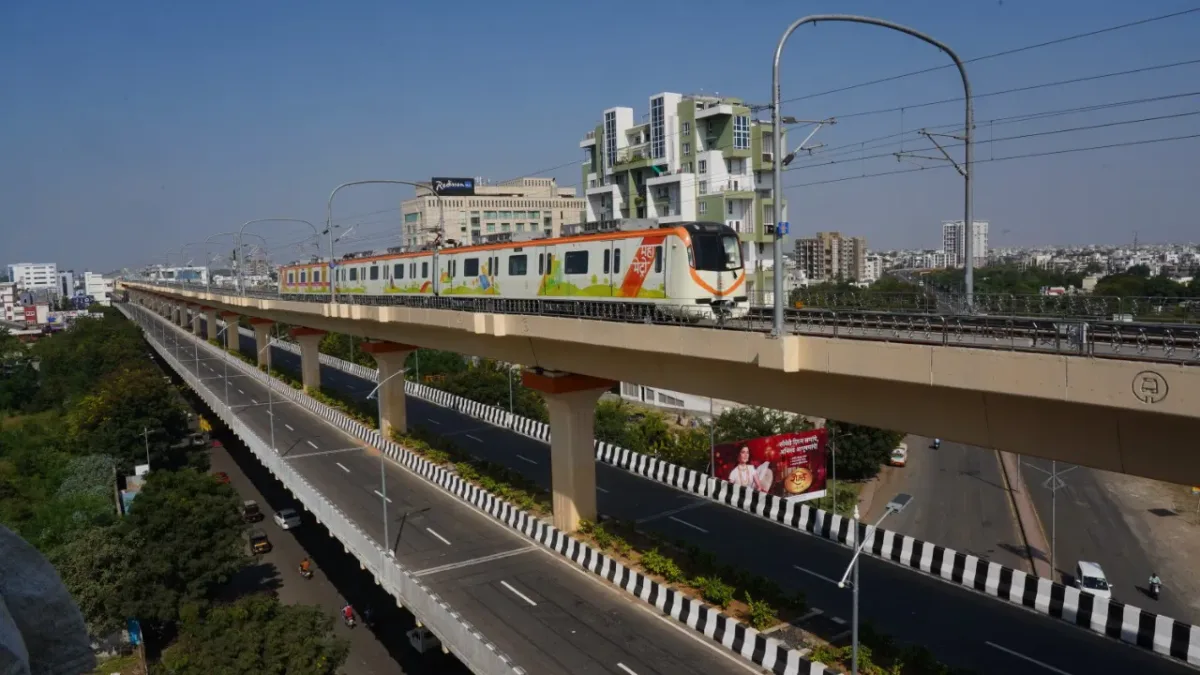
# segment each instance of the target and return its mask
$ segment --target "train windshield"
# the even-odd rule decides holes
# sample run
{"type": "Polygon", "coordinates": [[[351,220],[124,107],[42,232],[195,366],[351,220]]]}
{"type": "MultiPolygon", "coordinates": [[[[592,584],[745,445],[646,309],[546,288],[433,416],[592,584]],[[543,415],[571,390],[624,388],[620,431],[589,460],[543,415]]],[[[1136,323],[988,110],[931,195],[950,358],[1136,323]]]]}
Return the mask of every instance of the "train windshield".
{"type": "Polygon", "coordinates": [[[729,271],[743,268],[738,238],[731,234],[718,234],[698,233],[692,235],[693,252],[696,271],[729,271]]]}

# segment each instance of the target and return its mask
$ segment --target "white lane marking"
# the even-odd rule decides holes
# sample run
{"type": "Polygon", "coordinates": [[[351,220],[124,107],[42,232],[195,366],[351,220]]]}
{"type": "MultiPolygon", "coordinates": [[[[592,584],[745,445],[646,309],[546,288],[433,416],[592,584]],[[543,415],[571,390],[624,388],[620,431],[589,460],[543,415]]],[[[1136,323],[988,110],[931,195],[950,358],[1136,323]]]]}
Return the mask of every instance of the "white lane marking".
{"type": "Polygon", "coordinates": [[[839,617],[831,617],[831,620],[835,623],[839,625],[846,625],[847,623],[848,622],[844,619],[839,617]]]}
{"type": "Polygon", "coordinates": [[[334,462],[345,472],[350,474],[350,470],[344,465],[339,462],[334,462]]]}
{"type": "Polygon", "coordinates": [[[251,400],[253,404],[258,405],[258,401],[252,398],[251,400]]]}
{"type": "Polygon", "coordinates": [[[284,427],[285,426],[289,431],[294,431],[294,428],[290,426],[291,425],[285,423],[284,427]]]}
{"type": "Polygon", "coordinates": [[[684,520],[678,518],[674,516],[670,516],[669,519],[694,529],[702,533],[708,534],[708,531],[701,527],[684,520]]]}
{"type": "Polygon", "coordinates": [[[985,645],[989,646],[1018,658],[1022,659],[1028,662],[1039,666],[1051,672],[1061,675],[1071,675],[1065,671],[1029,657],[994,643],[985,641],[985,645]]]}
{"type": "Polygon", "coordinates": [[[318,446],[310,440],[306,441],[308,445],[315,449],[318,449],[318,446]]]}
{"type": "Polygon", "coordinates": [[[473,440],[477,442],[482,443],[482,439],[470,434],[465,434],[465,437],[473,440]]]}
{"type": "Polygon", "coordinates": [[[244,396],[244,391],[239,388],[238,390],[239,394],[243,394],[244,396]]]}
{"type": "Polygon", "coordinates": [[[266,411],[268,415],[273,416],[273,412],[269,409],[266,411]]]}
{"type": "Polygon", "coordinates": [[[801,567],[797,565],[793,565],[793,568],[800,571],[835,585],[839,583],[838,581],[829,577],[811,570],[801,567]]]}
{"type": "Polygon", "coordinates": [[[432,535],[447,545],[451,545],[451,542],[435,531],[427,527],[426,530],[432,535]]]}
{"type": "Polygon", "coordinates": [[[703,500],[695,500],[687,505],[664,511],[642,518],[636,520],[636,524],[641,524],[666,517],[668,517],[704,506],[707,502],[703,500]]]}
{"type": "Polygon", "coordinates": [[[386,500],[389,504],[390,503],[392,502],[391,498],[386,497],[379,491],[378,490],[374,490],[375,494],[386,500]]]}
{"type": "Polygon", "coordinates": [[[597,486],[596,488],[599,492],[608,494],[610,491],[604,488],[597,486]]]}
{"type": "Polygon", "coordinates": [[[540,550],[540,546],[533,545],[467,560],[425,569],[414,573],[414,576],[423,576],[445,571],[456,569],[513,556],[536,550],[540,550]]]}
{"type": "Polygon", "coordinates": [[[517,458],[522,460],[531,464],[537,465],[538,463],[536,461],[523,456],[524,455],[517,454],[516,456],[517,458]]]}
{"type": "Polygon", "coordinates": [[[438,421],[431,418],[426,418],[428,422],[432,423],[436,425],[441,425],[441,422],[438,421]]]}
{"type": "Polygon", "coordinates": [[[501,584],[506,588],[519,597],[524,600],[530,605],[536,607],[537,603],[521,592],[509,584],[505,581],[501,580],[501,584]]]}
{"type": "Polygon", "coordinates": [[[618,662],[616,666],[626,673],[630,675],[637,675],[637,673],[622,663],[618,662]]]}

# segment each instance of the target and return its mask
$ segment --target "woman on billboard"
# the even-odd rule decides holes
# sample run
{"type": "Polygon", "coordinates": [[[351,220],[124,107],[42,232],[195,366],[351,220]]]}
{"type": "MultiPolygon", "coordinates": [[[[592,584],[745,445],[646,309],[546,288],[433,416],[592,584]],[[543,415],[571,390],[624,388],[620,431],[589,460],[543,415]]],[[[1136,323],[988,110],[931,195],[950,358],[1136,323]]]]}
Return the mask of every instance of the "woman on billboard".
{"type": "Polygon", "coordinates": [[[775,477],[770,467],[770,462],[764,462],[755,468],[750,462],[750,450],[748,446],[743,446],[739,452],[737,465],[731,470],[727,480],[732,484],[744,487],[752,487],[757,490],[764,493],[769,491],[775,477]]]}

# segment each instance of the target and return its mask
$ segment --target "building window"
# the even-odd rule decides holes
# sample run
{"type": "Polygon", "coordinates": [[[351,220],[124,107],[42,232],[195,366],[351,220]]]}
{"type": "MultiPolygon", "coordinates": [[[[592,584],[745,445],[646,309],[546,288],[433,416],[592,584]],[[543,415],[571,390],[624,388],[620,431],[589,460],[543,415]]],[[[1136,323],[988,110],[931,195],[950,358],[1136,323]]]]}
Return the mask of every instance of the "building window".
{"type": "Polygon", "coordinates": [[[483,216],[485,220],[495,220],[498,216],[496,211],[485,211],[483,216]]]}
{"type": "Polygon", "coordinates": [[[523,276],[527,274],[527,255],[523,254],[519,255],[513,255],[508,258],[508,274],[511,276],[523,276]]]}
{"type": "Polygon", "coordinates": [[[707,201],[700,201],[698,204],[698,213],[703,214],[707,213],[707,201]]]}
{"type": "Polygon", "coordinates": [[[408,213],[404,215],[404,223],[413,223],[419,221],[420,215],[419,211],[412,213],[408,213]]]}
{"type": "Polygon", "coordinates": [[[682,146],[682,151],[683,155],[691,155],[691,142],[685,142],[682,146]]]}
{"type": "Polygon", "coordinates": [[[479,276],[479,258],[468,258],[464,260],[464,277],[475,277],[479,276]]]}
{"type": "Polygon", "coordinates": [[[536,211],[531,211],[527,213],[530,220],[537,221],[540,217],[540,212],[536,211]]]}
{"type": "Polygon", "coordinates": [[[502,223],[501,226],[501,231],[504,232],[509,232],[510,230],[510,224],[508,223],[502,223]]]}
{"type": "Polygon", "coordinates": [[[587,274],[588,270],[588,251],[572,251],[565,253],[564,261],[564,274],[572,275],[575,274],[587,274]]]}
{"type": "Polygon", "coordinates": [[[617,149],[616,138],[616,134],[615,111],[610,111],[605,113],[604,122],[604,139],[606,159],[607,166],[612,167],[616,162],[617,149]]]}
{"type": "Polygon", "coordinates": [[[651,103],[651,127],[650,129],[652,157],[657,159],[665,157],[665,120],[664,101],[663,97],[655,97],[651,103]]]}
{"type": "Polygon", "coordinates": [[[707,174],[707,160],[702,159],[698,161],[698,169],[700,174],[707,174]]]}
{"type": "Polygon", "coordinates": [[[732,200],[730,200],[726,202],[727,204],[727,214],[731,216],[734,214],[734,204],[732,200]]]}
{"type": "Polygon", "coordinates": [[[488,223],[486,227],[488,233],[494,233],[496,227],[495,223],[488,223]]]}
{"type": "Polygon", "coordinates": [[[523,223],[516,223],[515,226],[515,232],[519,233],[524,231],[525,224],[523,223]]]}
{"type": "Polygon", "coordinates": [[[684,121],[682,124],[682,129],[681,134],[684,136],[690,136],[691,132],[691,121],[684,121]]]}
{"type": "Polygon", "coordinates": [[[698,195],[704,195],[708,194],[708,181],[698,181],[698,195]]]}
{"type": "Polygon", "coordinates": [[[734,124],[733,149],[750,149],[750,125],[749,116],[734,116],[734,124]]]}

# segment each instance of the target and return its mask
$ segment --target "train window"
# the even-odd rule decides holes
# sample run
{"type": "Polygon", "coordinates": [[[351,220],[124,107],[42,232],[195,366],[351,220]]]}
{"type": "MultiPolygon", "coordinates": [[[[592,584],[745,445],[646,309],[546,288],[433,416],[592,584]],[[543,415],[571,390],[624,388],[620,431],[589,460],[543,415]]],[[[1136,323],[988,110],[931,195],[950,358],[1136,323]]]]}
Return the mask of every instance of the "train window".
{"type": "Polygon", "coordinates": [[[655,247],[655,259],[654,263],[655,267],[654,271],[657,273],[661,273],[663,269],[663,247],[660,245],[655,247]]]}
{"type": "Polygon", "coordinates": [[[527,272],[527,255],[523,254],[519,255],[513,255],[508,258],[508,275],[513,276],[524,276],[527,272]]]}
{"type": "Polygon", "coordinates": [[[611,250],[606,250],[603,252],[602,273],[605,274],[609,274],[610,270],[611,254],[611,250]]]}
{"type": "Polygon", "coordinates": [[[388,279],[389,277],[389,267],[385,264],[383,265],[382,266],[382,274],[384,279],[388,279]]]}
{"type": "Polygon", "coordinates": [[[421,278],[428,278],[428,262],[421,262],[421,278]]]}
{"type": "Polygon", "coordinates": [[[564,261],[564,274],[588,274],[588,251],[572,251],[565,253],[564,261]]]}
{"type": "Polygon", "coordinates": [[[544,275],[544,254],[539,253],[538,260],[538,275],[544,275]]]}
{"type": "Polygon", "coordinates": [[[306,283],[306,278],[307,274],[306,271],[302,270],[301,272],[300,270],[300,283],[306,283]]]}
{"type": "Polygon", "coordinates": [[[369,276],[370,280],[379,280],[379,268],[376,264],[369,267],[369,276]]]}
{"type": "Polygon", "coordinates": [[[295,282],[295,275],[294,271],[289,271],[287,275],[287,280],[288,284],[294,284],[295,282]]]}
{"type": "Polygon", "coordinates": [[[553,253],[546,253],[546,274],[548,275],[553,273],[553,253]]]}
{"type": "Polygon", "coordinates": [[[697,271],[725,271],[739,269],[742,265],[740,245],[735,234],[719,234],[697,233],[693,240],[691,249],[694,253],[694,266],[697,271]]]}
{"type": "Polygon", "coordinates": [[[479,258],[468,258],[464,260],[464,277],[475,277],[479,276],[479,258]]]}
{"type": "Polygon", "coordinates": [[[349,281],[357,281],[358,277],[358,269],[353,267],[349,268],[349,281]]]}
{"type": "Polygon", "coordinates": [[[321,270],[313,270],[312,277],[312,283],[321,283],[321,270]]]}
{"type": "Polygon", "coordinates": [[[404,266],[401,262],[393,266],[393,279],[404,279],[404,266]]]}
{"type": "Polygon", "coordinates": [[[621,248],[616,248],[613,252],[613,259],[612,272],[616,274],[620,273],[621,263],[621,248]]]}

